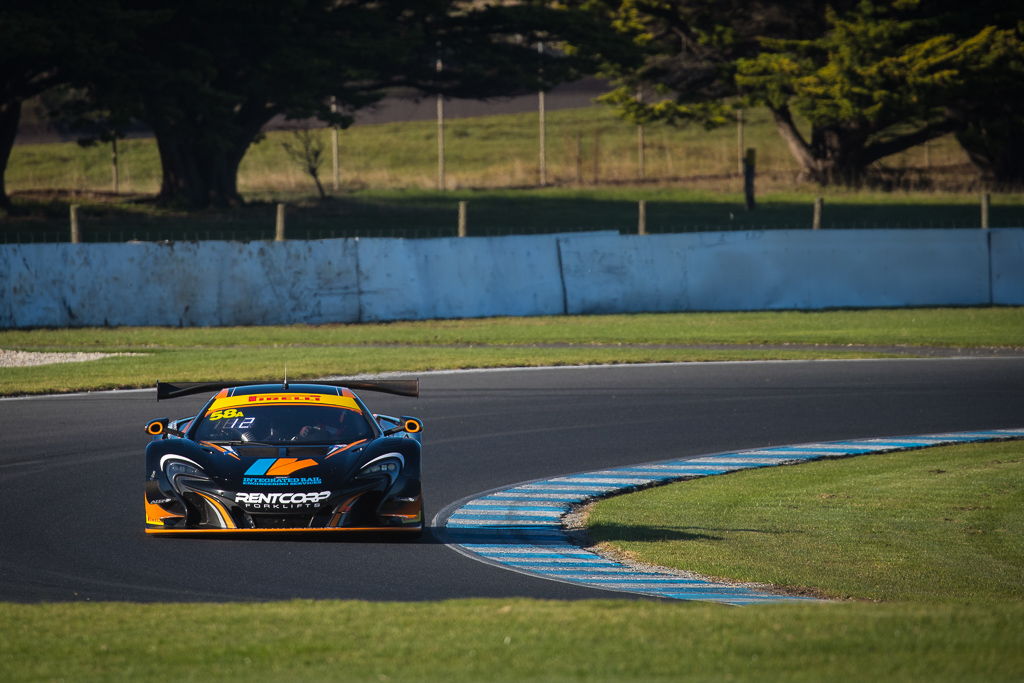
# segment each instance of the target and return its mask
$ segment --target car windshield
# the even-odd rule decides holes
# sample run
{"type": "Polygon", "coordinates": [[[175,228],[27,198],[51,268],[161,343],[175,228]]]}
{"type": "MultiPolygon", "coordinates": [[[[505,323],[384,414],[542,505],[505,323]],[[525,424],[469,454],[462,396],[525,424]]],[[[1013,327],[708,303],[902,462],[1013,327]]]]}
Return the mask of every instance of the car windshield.
{"type": "Polygon", "coordinates": [[[365,416],[357,409],[333,405],[278,404],[274,405],[247,405],[220,409],[216,401],[202,418],[193,435],[194,439],[216,443],[303,444],[348,444],[372,437],[373,432],[365,416]]]}

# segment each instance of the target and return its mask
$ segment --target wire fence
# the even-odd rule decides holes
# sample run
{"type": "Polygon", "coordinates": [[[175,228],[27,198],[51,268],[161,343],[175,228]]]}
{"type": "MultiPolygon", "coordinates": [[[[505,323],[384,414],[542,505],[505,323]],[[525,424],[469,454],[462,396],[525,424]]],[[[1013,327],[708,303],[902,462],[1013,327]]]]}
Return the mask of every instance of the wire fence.
{"type": "MultiPolygon", "coordinates": [[[[78,241],[84,243],[170,242],[186,241],[231,241],[235,242],[272,241],[278,236],[272,228],[230,230],[174,230],[88,229],[82,230],[78,241]]],[[[418,228],[406,227],[381,228],[369,230],[333,229],[296,229],[286,231],[285,240],[317,240],[347,238],[390,238],[415,239],[459,237],[457,226],[453,225],[449,228],[435,227],[418,228]]],[[[813,230],[808,223],[779,223],[759,226],[719,224],[699,224],[666,226],[648,225],[645,234],[659,234],[761,230],[813,230]]],[[[558,228],[531,227],[509,228],[480,226],[468,231],[467,237],[485,237],[604,231],[613,231],[623,235],[640,234],[636,227],[629,229],[613,227],[580,227],[558,228]]],[[[824,225],[825,230],[877,229],[979,229],[980,225],[970,225],[956,221],[923,221],[914,223],[854,221],[848,223],[824,225]]],[[[18,231],[0,232],[0,244],[63,243],[72,242],[69,231],[18,231]]],[[[1024,218],[1014,224],[994,227],[1024,227],[1024,218]]]]}
{"type": "Polygon", "coordinates": [[[474,196],[473,200],[460,200],[455,197],[414,197],[404,200],[358,199],[294,205],[265,202],[247,205],[229,214],[203,213],[180,216],[128,216],[112,214],[100,208],[71,204],[62,218],[59,210],[41,220],[0,222],[0,243],[129,242],[308,240],[347,238],[403,238],[492,237],[496,236],[605,231],[639,235],[720,231],[884,229],[967,229],[1024,227],[1024,205],[1005,201],[993,206],[988,192],[979,194],[976,205],[966,201],[929,203],[909,201],[876,203],[838,200],[828,205],[823,197],[807,200],[770,201],[754,205],[714,200],[641,200],[539,195],[511,196],[494,193],[474,196]]]}

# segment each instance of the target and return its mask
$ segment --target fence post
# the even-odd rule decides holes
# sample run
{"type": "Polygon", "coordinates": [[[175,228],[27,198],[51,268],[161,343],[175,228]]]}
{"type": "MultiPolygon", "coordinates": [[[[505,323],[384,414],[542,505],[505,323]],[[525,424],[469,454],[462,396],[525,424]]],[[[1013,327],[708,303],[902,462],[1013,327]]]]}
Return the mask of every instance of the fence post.
{"type": "Polygon", "coordinates": [[[285,203],[278,203],[276,209],[275,241],[285,241],[285,203]]]}
{"type": "Polygon", "coordinates": [[[646,214],[646,200],[638,200],[638,235],[647,235],[646,214]]]}
{"type": "Polygon", "coordinates": [[[583,181],[582,138],[582,133],[577,130],[575,138],[575,183],[578,185],[582,185],[583,181]]]}
{"type": "Polygon", "coordinates": [[[743,161],[744,191],[747,210],[752,210],[756,208],[755,193],[755,182],[756,150],[753,148],[747,148],[743,161]]]}
{"type": "Polygon", "coordinates": [[[467,201],[458,201],[458,218],[457,233],[458,237],[467,237],[467,201]]]}
{"type": "MultiPolygon", "coordinates": [[[[437,151],[438,160],[437,177],[437,189],[442,192],[446,189],[445,166],[445,122],[444,99],[443,95],[437,94],[436,101],[437,151]]],[[[436,61],[435,68],[439,75],[443,70],[443,62],[439,55],[436,61]]],[[[440,44],[438,48],[440,51],[440,44]]]]}
{"type": "MultiPolygon", "coordinates": [[[[339,191],[340,181],[339,150],[339,133],[338,126],[332,123],[331,128],[332,168],[332,185],[335,192],[339,191]]],[[[336,96],[331,96],[330,101],[330,111],[335,114],[338,110],[336,96]]]]}
{"type": "MultiPolygon", "coordinates": [[[[546,142],[546,110],[545,93],[542,87],[538,92],[538,141],[539,145],[538,154],[538,174],[539,184],[542,188],[547,185],[546,142]]],[[[544,53],[544,42],[538,42],[537,46],[538,52],[542,60],[544,53]]],[[[544,73],[541,69],[541,77],[544,73]]]]}
{"type": "Polygon", "coordinates": [[[116,134],[111,141],[111,157],[112,179],[113,194],[118,195],[120,186],[119,179],[119,158],[116,134]]]}
{"type": "MultiPolygon", "coordinates": [[[[642,123],[637,126],[637,177],[642,180],[646,177],[645,148],[645,129],[642,123]]],[[[643,103],[643,92],[642,88],[638,88],[636,95],[636,99],[638,103],[643,103]]]]}
{"type": "Polygon", "coordinates": [[[981,196],[981,229],[988,229],[990,226],[989,222],[990,202],[990,194],[984,191],[981,196]]]}
{"type": "Polygon", "coordinates": [[[741,176],[744,174],[744,147],[745,143],[744,126],[744,113],[742,109],[738,109],[736,113],[737,127],[737,147],[738,169],[741,176]]]}
{"type": "Polygon", "coordinates": [[[75,204],[71,204],[69,207],[70,227],[70,242],[76,244],[81,242],[81,237],[78,213],[79,206],[75,204]]]}
{"type": "Polygon", "coordinates": [[[814,202],[813,214],[812,229],[817,230],[821,230],[821,225],[824,201],[823,197],[817,197],[814,202]]]}

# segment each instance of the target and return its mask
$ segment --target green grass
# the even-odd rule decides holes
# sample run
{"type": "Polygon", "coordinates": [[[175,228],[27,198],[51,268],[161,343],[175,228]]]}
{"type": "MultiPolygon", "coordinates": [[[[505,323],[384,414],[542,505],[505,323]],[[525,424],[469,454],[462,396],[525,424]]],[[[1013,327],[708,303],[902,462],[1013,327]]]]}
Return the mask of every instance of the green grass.
{"type": "Polygon", "coordinates": [[[0,605],[0,663],[5,681],[52,680],[178,680],[539,681],[702,680],[771,681],[871,680],[1010,681],[1024,676],[1024,640],[1020,605],[950,606],[844,604],[803,606],[781,605],[740,608],[706,605],[636,601],[549,602],[514,599],[410,603],[383,603],[315,601],[257,604],[84,604],[0,605]]]}
{"type": "Polygon", "coordinates": [[[0,347],[33,350],[67,349],[117,351],[204,348],[235,346],[272,347],[302,347],[348,345],[415,345],[419,346],[557,344],[585,345],[608,344],[867,344],[971,347],[992,346],[1024,346],[1024,307],[870,309],[864,310],[634,314],[630,315],[513,317],[311,326],[178,328],[73,328],[0,331],[0,347]]]}
{"type": "MultiPolygon", "coordinates": [[[[693,526],[706,527],[698,534],[724,537],[703,554],[730,558],[715,571],[736,578],[762,542],[776,547],[776,561],[794,571],[777,581],[885,603],[858,601],[744,607],[624,600],[561,602],[522,599],[400,603],[317,601],[233,604],[0,603],[0,670],[5,681],[69,679],[91,681],[175,678],[185,680],[555,681],[689,680],[782,681],[860,680],[1013,681],[1024,679],[1024,606],[1022,602],[1022,444],[974,446],[963,456],[937,450],[871,457],[715,477],[678,486],[685,496],[660,517],[633,520],[618,514],[610,527],[616,540],[640,527],[675,546],[697,544],[693,526]],[[702,497],[733,502],[718,510],[694,502],[694,487],[744,485],[746,489],[702,497]],[[821,521],[817,546],[796,523],[805,516],[821,521]],[[807,558],[825,553],[819,566],[807,558]],[[849,466],[878,468],[847,472],[849,466]]],[[[641,359],[695,359],[710,356],[793,357],[815,352],[737,349],[721,351],[645,348],[642,343],[677,345],[725,343],[988,345],[1022,347],[1024,308],[1000,308],[536,318],[282,328],[145,328],[1,331],[0,349],[140,351],[151,355],[33,368],[3,368],[0,393],[151,384],[155,379],[278,376],[286,360],[291,376],[481,365],[525,365],[541,362],[624,362],[641,359]]],[[[842,355],[827,347],[820,356],[842,355]]]]}
{"type": "Polygon", "coordinates": [[[695,571],[701,574],[817,591],[829,597],[951,605],[1024,605],[1024,442],[966,445],[811,463],[797,467],[751,470],[675,484],[608,499],[595,505],[588,520],[593,540],[613,546],[645,562],[695,571]]]}
{"type": "MultiPolygon", "coordinates": [[[[536,112],[451,119],[446,122],[446,176],[449,188],[533,186],[538,182],[538,132],[536,112]]],[[[638,180],[636,127],[619,119],[609,107],[595,106],[547,112],[547,164],[550,182],[589,184],[638,180]]],[[[436,122],[427,120],[354,126],[340,133],[340,170],[345,189],[435,188],[437,163],[436,122]]],[[[12,153],[7,175],[8,190],[44,190],[107,191],[113,187],[109,145],[84,148],[70,143],[18,145],[12,153]]],[[[736,130],[729,126],[709,133],[698,127],[674,129],[661,125],[648,126],[645,165],[649,179],[730,174],[737,172],[736,130]]],[[[248,196],[294,192],[314,194],[313,182],[296,162],[288,158],[281,144],[290,140],[290,132],[271,132],[249,149],[239,169],[239,189],[248,196]]],[[[127,193],[155,193],[159,185],[160,165],[153,139],[137,138],[119,142],[121,190],[127,193]]],[[[746,142],[759,148],[759,168],[766,172],[788,172],[795,167],[766,110],[753,110],[747,113],[746,142]]],[[[965,159],[952,137],[932,145],[936,165],[961,164],[965,159]]],[[[320,170],[329,188],[333,180],[329,160],[320,170]]],[[[320,133],[330,159],[329,132],[325,129],[320,133]]]]}
{"type": "Polygon", "coordinates": [[[483,367],[726,360],[885,357],[894,354],[857,346],[1024,347],[1024,308],[903,309],[809,312],[698,313],[477,319],[376,324],[234,328],[85,328],[0,331],[0,348],[30,351],[95,351],[145,354],[80,363],[6,368],[0,374],[0,394],[38,393],[152,385],[157,380],[208,378],[272,379],[282,377],[286,364],[290,378],[313,378],[327,375],[483,367]]]}
{"type": "Polygon", "coordinates": [[[168,670],[181,680],[338,680],[446,681],[687,680],[786,681],[857,680],[1012,681],[1024,678],[1024,580],[1023,443],[1016,442],[925,450],[713,477],[605,501],[594,511],[595,534],[604,529],[615,542],[647,530],[643,547],[705,547],[682,561],[688,569],[700,565],[734,578],[745,574],[744,566],[773,567],[745,573],[748,579],[790,578],[797,584],[861,600],[810,604],[770,604],[739,608],[697,603],[609,600],[569,602],[503,599],[408,603],[316,601],[209,605],[96,603],[0,604],[0,663],[6,680],[134,680],[165,677],[168,670]],[[654,494],[681,492],[655,513],[638,499],[654,494]]]}
{"type": "MultiPolygon", "coordinates": [[[[239,172],[239,187],[249,204],[233,209],[187,213],[156,205],[151,199],[158,189],[160,168],[153,139],[122,140],[122,196],[110,194],[109,148],[82,148],[74,143],[16,146],[4,177],[20,215],[0,219],[0,241],[67,241],[69,203],[79,204],[84,241],[219,239],[268,239],[273,236],[276,201],[288,202],[288,234],[293,238],[364,236],[438,237],[455,235],[457,201],[469,201],[469,233],[475,235],[596,230],[636,231],[637,200],[647,200],[648,232],[810,227],[813,198],[825,196],[824,228],[977,227],[980,216],[977,192],[922,190],[892,192],[825,189],[795,183],[795,168],[765,111],[749,112],[745,139],[759,150],[758,208],[747,212],[736,167],[735,131],[729,127],[715,131],[649,127],[646,178],[636,177],[636,127],[621,122],[606,108],[597,106],[549,113],[548,147],[552,188],[536,187],[536,117],[532,113],[453,120],[448,129],[448,192],[436,191],[435,127],[431,121],[356,126],[342,133],[343,186],[326,202],[317,201],[313,184],[281,149],[290,133],[274,131],[249,149],[239,172]],[[577,180],[577,133],[580,137],[580,176],[577,180]]],[[[1024,227],[1024,193],[994,195],[990,220],[993,227],[1024,227]]],[[[950,137],[931,144],[934,167],[961,168],[966,159],[950,137]]],[[[922,166],[922,149],[886,161],[894,166],[922,166]]],[[[961,186],[971,186],[972,171],[961,186]]]]}

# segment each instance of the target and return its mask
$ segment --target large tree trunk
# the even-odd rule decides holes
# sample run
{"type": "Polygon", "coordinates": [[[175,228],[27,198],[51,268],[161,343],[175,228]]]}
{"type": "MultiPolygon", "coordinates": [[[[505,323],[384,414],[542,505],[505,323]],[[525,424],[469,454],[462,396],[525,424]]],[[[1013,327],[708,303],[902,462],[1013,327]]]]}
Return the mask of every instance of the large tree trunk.
{"type": "Polygon", "coordinates": [[[161,162],[162,178],[159,200],[164,203],[192,208],[236,206],[244,202],[237,188],[237,176],[240,163],[253,138],[211,141],[208,137],[177,128],[156,128],[155,133],[161,162]]]}
{"type": "Polygon", "coordinates": [[[956,138],[972,162],[979,171],[983,182],[988,186],[997,189],[1017,189],[1024,186],[1024,137],[1021,133],[1024,121],[1019,114],[1015,116],[1008,111],[1006,117],[970,121],[956,133],[956,138]]]}
{"type": "Polygon", "coordinates": [[[21,107],[21,100],[8,100],[0,104],[0,211],[9,212],[12,207],[10,200],[6,192],[5,177],[6,168],[14,145],[20,119],[21,107]]]}
{"type": "Polygon", "coordinates": [[[237,176],[240,164],[247,150],[259,134],[263,126],[277,112],[267,107],[243,108],[235,112],[219,112],[206,116],[201,112],[173,123],[158,120],[150,122],[156,138],[162,169],[162,178],[159,202],[196,209],[242,205],[243,200],[237,189],[237,176]],[[209,125],[208,118],[224,122],[217,126],[209,125]]]}
{"type": "Polygon", "coordinates": [[[823,186],[832,185],[856,186],[863,182],[870,161],[865,153],[866,134],[857,126],[821,126],[812,128],[810,143],[806,140],[797,127],[788,108],[782,107],[772,109],[777,128],[800,167],[803,179],[815,182],[823,186]]]}
{"type": "MultiPolygon", "coordinates": [[[[870,125],[859,122],[812,127],[810,143],[804,138],[795,124],[787,107],[772,109],[777,128],[802,170],[802,178],[824,185],[860,186],[868,179],[871,165],[878,160],[924,143],[954,130],[958,124],[952,114],[919,123],[919,127],[885,135],[891,128],[882,123],[870,125]]],[[[1020,162],[1024,154],[1014,158],[1020,162]]]]}

